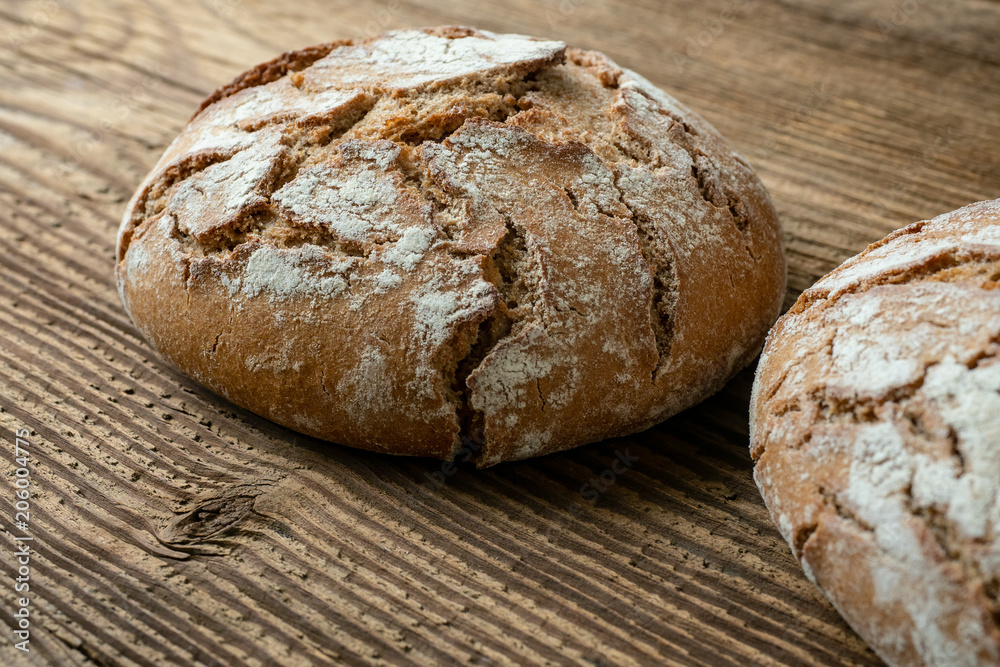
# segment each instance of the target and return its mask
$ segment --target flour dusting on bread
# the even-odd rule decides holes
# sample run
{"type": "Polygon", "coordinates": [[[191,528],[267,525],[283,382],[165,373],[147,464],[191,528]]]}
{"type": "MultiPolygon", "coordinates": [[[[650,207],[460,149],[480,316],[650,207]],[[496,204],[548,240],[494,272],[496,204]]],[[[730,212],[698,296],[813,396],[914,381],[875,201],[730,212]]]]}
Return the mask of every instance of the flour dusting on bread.
{"type": "Polygon", "coordinates": [[[970,665],[1000,664],[1000,375],[1000,208],[996,202],[983,202],[897,231],[849,260],[805,292],[770,334],[754,385],[751,410],[751,450],[756,462],[755,477],[773,518],[804,568],[857,630],[890,664],[970,665]]]}
{"type": "Polygon", "coordinates": [[[570,49],[560,42],[453,27],[392,31],[374,39],[326,45],[305,58],[287,54],[279,71],[261,67],[214,94],[183,130],[132,199],[120,229],[118,279],[136,324],[170,361],[242,406],[313,435],[379,451],[451,458],[469,439],[479,442],[478,465],[524,458],[646,428],[712,393],[755,355],[780,306],[785,278],[780,232],[770,199],[748,166],[709,124],[642,78],[596,53],[570,49]],[[302,341],[296,352],[285,353],[282,340],[302,341]]]}

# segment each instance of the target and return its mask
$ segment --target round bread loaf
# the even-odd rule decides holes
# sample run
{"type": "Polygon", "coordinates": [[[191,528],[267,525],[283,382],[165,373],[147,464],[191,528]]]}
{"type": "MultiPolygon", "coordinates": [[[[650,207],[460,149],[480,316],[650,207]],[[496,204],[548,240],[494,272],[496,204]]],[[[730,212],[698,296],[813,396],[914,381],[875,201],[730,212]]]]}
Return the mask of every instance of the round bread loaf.
{"type": "Polygon", "coordinates": [[[757,371],[751,403],[751,445],[756,479],[771,515],[810,579],[819,586],[852,626],[884,660],[895,665],[998,665],[1000,654],[1000,346],[1000,202],[979,203],[897,231],[839,267],[806,291],[771,331],[757,371]]]}
{"type": "Polygon", "coordinates": [[[190,376],[247,409],[302,432],[351,446],[391,453],[451,458],[466,444],[481,466],[528,457],[646,428],[710,395],[754,357],[780,308],[786,279],[779,226],[768,195],[749,167],[710,125],[645,80],[597,53],[568,49],[560,42],[446,27],[392,32],[364,42],[338,42],[290,53],[245,73],[208,99],[168,149],[127,206],[119,235],[116,276],[124,305],[140,331],[163,356],[190,376]]]}

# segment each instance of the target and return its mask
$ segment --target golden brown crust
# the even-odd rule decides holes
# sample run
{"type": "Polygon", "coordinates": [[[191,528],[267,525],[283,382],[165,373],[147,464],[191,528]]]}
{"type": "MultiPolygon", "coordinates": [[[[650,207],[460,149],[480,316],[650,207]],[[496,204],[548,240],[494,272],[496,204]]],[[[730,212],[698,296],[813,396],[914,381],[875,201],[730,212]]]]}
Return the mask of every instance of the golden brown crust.
{"type": "Polygon", "coordinates": [[[757,372],[751,404],[751,452],[755,462],[755,477],[772,517],[805,570],[865,640],[891,665],[1000,665],[1000,630],[997,620],[1000,573],[1000,504],[997,477],[1000,441],[1000,200],[980,203],[899,230],[849,260],[808,289],[770,332],[757,372]]]}
{"type": "Polygon", "coordinates": [[[258,67],[214,95],[178,137],[131,200],[120,230],[117,274],[123,301],[140,330],[177,367],[244,407],[311,435],[380,451],[450,458],[466,440],[479,451],[479,465],[533,456],[648,427],[712,393],[754,356],[778,310],[784,290],[784,262],[776,216],[765,191],[748,167],[707,123],[647,82],[599,54],[567,49],[561,43],[447,27],[393,32],[372,40],[317,47],[258,67]]]}

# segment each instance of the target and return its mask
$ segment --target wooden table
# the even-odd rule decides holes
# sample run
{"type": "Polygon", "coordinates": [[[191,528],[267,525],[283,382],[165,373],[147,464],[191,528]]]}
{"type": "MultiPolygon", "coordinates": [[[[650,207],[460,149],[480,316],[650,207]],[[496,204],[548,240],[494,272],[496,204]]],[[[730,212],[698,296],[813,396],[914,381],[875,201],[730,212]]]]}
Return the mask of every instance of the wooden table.
{"type": "Polygon", "coordinates": [[[7,0],[0,8],[0,423],[3,446],[1,596],[5,626],[14,624],[15,533],[15,431],[30,429],[30,654],[15,650],[13,631],[0,633],[0,665],[529,664],[652,665],[877,664],[877,660],[805,578],[772,525],[752,481],[747,445],[747,403],[752,374],[746,370],[715,398],[643,434],[526,462],[446,474],[439,461],[389,458],[308,439],[242,411],[170,369],[148,347],[123,313],[113,281],[113,243],[124,202],[204,96],[242,70],[286,49],[403,26],[457,23],[547,36],[599,50],[652,79],[712,121],[757,167],[783,219],[790,269],[789,301],[819,276],[894,228],[1000,193],[1000,5],[996,1],[726,0],[575,0],[460,2],[445,0],[313,0],[278,4],[243,0],[7,0]],[[623,474],[607,473],[620,452],[631,463],[623,474]],[[581,488],[600,484],[596,502],[581,488]]]}

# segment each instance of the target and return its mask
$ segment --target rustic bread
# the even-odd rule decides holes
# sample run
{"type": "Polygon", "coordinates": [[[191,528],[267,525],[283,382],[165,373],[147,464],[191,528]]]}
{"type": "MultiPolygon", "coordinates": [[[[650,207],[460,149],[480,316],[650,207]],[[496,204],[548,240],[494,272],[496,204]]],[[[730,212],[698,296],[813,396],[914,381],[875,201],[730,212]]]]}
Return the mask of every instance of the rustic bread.
{"type": "Polygon", "coordinates": [[[528,457],[646,428],[708,396],[754,357],[779,310],[786,279],[779,226],[767,193],[747,165],[711,126],[638,75],[620,68],[601,54],[568,49],[560,42],[446,27],[392,32],[364,42],[338,42],[289,54],[251,70],[210,97],[168,149],[127,206],[119,235],[116,272],[121,298],[137,327],[163,356],[193,378],[250,410],[309,435],[382,452],[451,458],[466,444],[482,466],[528,457]]]}
{"type": "Polygon", "coordinates": [[[897,231],[839,267],[806,291],[771,331],[757,371],[751,406],[751,443],[756,479],[773,519],[808,575],[879,655],[894,665],[998,665],[1000,654],[1000,364],[1000,202],[979,203],[897,231]]]}

